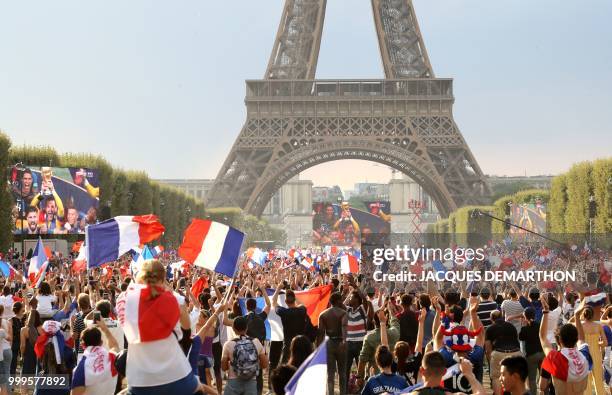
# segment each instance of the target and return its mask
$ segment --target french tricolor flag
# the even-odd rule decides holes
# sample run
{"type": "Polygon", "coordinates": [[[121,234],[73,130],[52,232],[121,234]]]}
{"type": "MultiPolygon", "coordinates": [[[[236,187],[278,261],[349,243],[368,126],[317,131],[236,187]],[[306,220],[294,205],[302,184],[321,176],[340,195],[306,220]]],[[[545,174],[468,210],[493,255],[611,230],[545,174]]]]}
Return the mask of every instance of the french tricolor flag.
{"type": "Polygon", "coordinates": [[[358,273],[359,271],[359,263],[358,258],[350,254],[346,254],[340,257],[340,270],[341,274],[358,273]]]}
{"type": "Polygon", "coordinates": [[[301,365],[285,387],[285,395],[325,395],[327,392],[327,339],[301,364],[301,365]]]}
{"type": "Polygon", "coordinates": [[[179,256],[186,261],[198,266],[232,277],[234,276],[236,266],[245,234],[237,230],[224,224],[208,220],[194,219],[187,228],[184,235],[183,242],[178,251],[179,256]]]}
{"type": "Polygon", "coordinates": [[[159,238],[165,230],[164,226],[160,223],[158,218],[154,215],[145,215],[143,216],[119,216],[105,221],[95,225],[91,225],[86,228],[86,243],[88,247],[88,268],[97,267],[105,263],[111,262],[116,260],[122,255],[134,248],[159,238]]]}
{"type": "Polygon", "coordinates": [[[79,246],[78,255],[75,259],[72,264],[72,269],[73,273],[77,273],[88,270],[87,269],[87,253],[88,255],[87,246],[83,243],[79,246]]]}
{"type": "Polygon", "coordinates": [[[596,291],[592,291],[585,293],[584,303],[589,306],[593,307],[605,304],[605,302],[607,298],[607,293],[594,290],[596,291]]]}
{"type": "Polygon", "coordinates": [[[308,270],[314,270],[313,267],[313,261],[311,257],[305,257],[300,261],[300,265],[307,269],[308,270]]]}
{"type": "Polygon", "coordinates": [[[246,255],[249,261],[251,261],[255,264],[262,265],[264,265],[266,258],[266,253],[262,250],[258,248],[249,248],[247,251],[246,255]]]}
{"type": "Polygon", "coordinates": [[[542,368],[546,369],[552,376],[567,382],[578,382],[584,380],[589,374],[592,369],[593,361],[587,344],[583,344],[577,348],[564,348],[559,351],[553,350],[547,355],[542,364],[542,368]]]}
{"type": "Polygon", "coordinates": [[[293,248],[288,251],[288,256],[293,259],[294,259],[298,258],[302,256],[301,251],[294,248],[293,248]]]}
{"type": "Polygon", "coordinates": [[[156,257],[160,255],[164,250],[164,247],[160,245],[156,246],[151,250],[151,251],[154,257],[156,257]]]}
{"type": "Polygon", "coordinates": [[[10,263],[6,262],[0,260],[0,273],[6,278],[12,280],[14,279],[16,275],[22,276],[21,275],[10,263]]]}
{"type": "Polygon", "coordinates": [[[138,343],[147,342],[164,339],[171,335],[179,319],[180,312],[177,300],[173,293],[160,287],[156,288],[159,294],[156,298],[151,298],[151,288],[140,284],[134,284],[132,281],[127,290],[119,295],[116,306],[118,319],[124,331],[125,336],[130,343],[138,343]]]}
{"type": "Polygon", "coordinates": [[[28,277],[31,283],[38,287],[43,280],[44,279],[46,270],[49,263],[48,260],[47,252],[46,252],[41,238],[40,237],[31,258],[28,270],[28,277]]]}
{"type": "Polygon", "coordinates": [[[89,346],[84,351],[83,356],[79,362],[73,373],[73,377],[72,381],[73,387],[91,387],[95,385],[100,385],[110,381],[115,382],[118,373],[115,367],[115,354],[108,352],[103,346],[89,346]]]}

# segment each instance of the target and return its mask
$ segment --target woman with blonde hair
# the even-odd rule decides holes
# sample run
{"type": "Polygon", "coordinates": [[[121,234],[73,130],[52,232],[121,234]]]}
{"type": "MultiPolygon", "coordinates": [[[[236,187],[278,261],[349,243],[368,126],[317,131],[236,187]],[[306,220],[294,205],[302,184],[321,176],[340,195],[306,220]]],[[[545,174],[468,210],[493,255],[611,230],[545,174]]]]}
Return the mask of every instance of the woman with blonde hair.
{"type": "Polygon", "coordinates": [[[119,321],[129,344],[126,367],[126,376],[128,384],[128,394],[138,395],[142,394],[153,395],[159,394],[188,395],[205,389],[193,373],[191,366],[179,343],[182,337],[182,333],[179,322],[180,314],[179,304],[171,289],[166,284],[166,268],[157,260],[148,260],[143,263],[135,284],[131,284],[117,299],[117,310],[119,321]]]}

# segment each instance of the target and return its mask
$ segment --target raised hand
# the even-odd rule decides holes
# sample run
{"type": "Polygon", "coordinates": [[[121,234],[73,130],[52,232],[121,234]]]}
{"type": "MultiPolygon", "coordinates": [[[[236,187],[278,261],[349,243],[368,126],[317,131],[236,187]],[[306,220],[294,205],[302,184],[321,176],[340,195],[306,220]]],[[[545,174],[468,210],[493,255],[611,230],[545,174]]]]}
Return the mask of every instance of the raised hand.
{"type": "Polygon", "coordinates": [[[463,358],[460,358],[460,366],[459,364],[460,370],[464,376],[468,376],[473,374],[473,366],[469,359],[465,358],[461,357],[463,358]]]}
{"type": "Polygon", "coordinates": [[[419,323],[420,323],[424,322],[427,314],[427,312],[426,308],[422,307],[420,310],[419,316],[418,319],[419,323]]]}
{"type": "Polygon", "coordinates": [[[478,297],[472,296],[470,298],[470,306],[469,308],[470,312],[476,312],[480,303],[478,297]]]}
{"type": "Polygon", "coordinates": [[[543,310],[548,310],[549,306],[548,307],[547,294],[545,293],[540,296],[540,301],[542,305],[543,310]]]}
{"type": "Polygon", "coordinates": [[[441,312],[441,308],[439,298],[438,296],[433,296],[432,301],[433,306],[436,312],[440,313],[441,312]]]}

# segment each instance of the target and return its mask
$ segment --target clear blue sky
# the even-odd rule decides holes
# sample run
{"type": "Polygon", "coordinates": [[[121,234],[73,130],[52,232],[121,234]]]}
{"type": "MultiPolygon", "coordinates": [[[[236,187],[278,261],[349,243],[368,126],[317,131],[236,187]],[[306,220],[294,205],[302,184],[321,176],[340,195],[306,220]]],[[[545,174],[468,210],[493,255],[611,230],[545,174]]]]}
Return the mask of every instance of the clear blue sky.
{"type": "MultiPolygon", "coordinates": [[[[32,2],[0,0],[0,128],[17,143],[52,145],[61,151],[83,151],[99,153],[125,169],[143,169],[156,178],[214,178],[245,120],[244,79],[262,78],[282,11],[282,0],[184,1],[118,0],[96,1],[48,1],[32,2]]],[[[455,118],[485,174],[553,174],[566,170],[573,162],[612,155],[612,58],[612,1],[606,0],[572,1],[544,0],[414,0],[416,10],[436,76],[455,78],[455,118]]],[[[369,0],[329,0],[317,78],[380,78],[382,70],[369,0]]],[[[372,172],[382,172],[381,168],[371,167],[372,172]]]]}

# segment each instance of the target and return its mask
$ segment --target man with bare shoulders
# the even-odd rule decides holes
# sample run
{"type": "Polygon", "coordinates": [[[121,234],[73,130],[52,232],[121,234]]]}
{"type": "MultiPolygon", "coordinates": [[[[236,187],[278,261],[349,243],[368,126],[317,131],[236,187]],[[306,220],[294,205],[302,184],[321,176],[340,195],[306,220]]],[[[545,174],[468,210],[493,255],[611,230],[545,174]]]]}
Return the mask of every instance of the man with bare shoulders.
{"type": "MultiPolygon", "coordinates": [[[[567,395],[581,395],[587,387],[587,380],[592,367],[592,360],[588,346],[584,341],[584,332],[580,318],[585,304],[575,311],[575,326],[568,323],[560,327],[558,334],[557,343],[560,348],[559,352],[553,348],[547,336],[548,319],[541,320],[539,335],[543,350],[546,356],[541,367],[552,376],[553,384],[556,393],[567,395]]],[[[543,315],[546,316],[549,312],[545,298],[541,298],[543,315]]],[[[546,389],[541,381],[541,390],[546,389]]]]}
{"type": "Polygon", "coordinates": [[[346,378],[345,374],[346,366],[347,349],[346,345],[348,316],[342,304],[342,297],[340,293],[333,293],[330,298],[331,307],[322,312],[319,317],[319,326],[317,340],[317,345],[321,344],[327,335],[328,339],[327,348],[328,394],[334,394],[334,387],[336,369],[339,374],[339,379],[340,395],[346,394],[346,378]]]}

